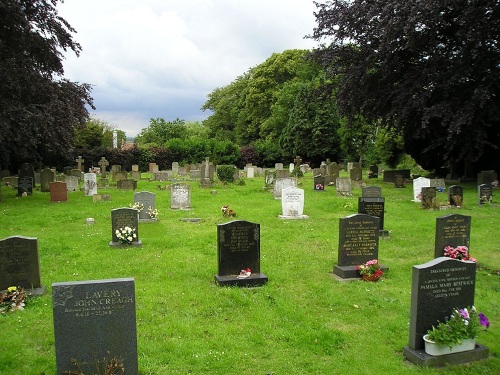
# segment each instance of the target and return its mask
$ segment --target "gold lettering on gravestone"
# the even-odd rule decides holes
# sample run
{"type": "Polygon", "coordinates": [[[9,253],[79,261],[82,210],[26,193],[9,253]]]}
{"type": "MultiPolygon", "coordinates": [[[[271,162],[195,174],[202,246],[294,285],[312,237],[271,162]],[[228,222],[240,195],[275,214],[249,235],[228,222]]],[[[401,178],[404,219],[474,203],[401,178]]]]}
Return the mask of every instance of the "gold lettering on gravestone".
{"type": "Polygon", "coordinates": [[[83,298],[77,299],[70,304],[70,307],[65,308],[64,312],[72,314],[76,317],[100,316],[111,315],[117,311],[125,308],[125,305],[135,302],[134,301],[133,297],[124,296],[119,290],[109,290],[106,289],[98,291],[90,292],[85,292],[83,298]]]}
{"type": "Polygon", "coordinates": [[[257,246],[256,240],[252,234],[255,228],[251,227],[233,227],[229,228],[229,235],[230,241],[227,246],[230,252],[246,252],[257,246]]]}
{"type": "Polygon", "coordinates": [[[467,267],[456,267],[454,268],[449,268],[437,270],[432,270],[430,271],[434,278],[427,280],[420,286],[420,290],[425,290],[432,291],[433,297],[437,299],[458,296],[462,292],[462,287],[474,285],[474,280],[472,276],[458,276],[456,274],[467,270],[467,267]]]}
{"type": "Polygon", "coordinates": [[[453,239],[462,237],[463,238],[468,238],[468,226],[464,218],[456,218],[454,219],[450,219],[446,221],[447,226],[444,226],[442,234],[444,239],[453,239]]]}
{"type": "Polygon", "coordinates": [[[348,221],[348,224],[351,229],[345,231],[344,242],[342,246],[343,251],[347,257],[369,256],[374,255],[377,248],[377,232],[378,228],[374,227],[372,221],[348,221]]]}

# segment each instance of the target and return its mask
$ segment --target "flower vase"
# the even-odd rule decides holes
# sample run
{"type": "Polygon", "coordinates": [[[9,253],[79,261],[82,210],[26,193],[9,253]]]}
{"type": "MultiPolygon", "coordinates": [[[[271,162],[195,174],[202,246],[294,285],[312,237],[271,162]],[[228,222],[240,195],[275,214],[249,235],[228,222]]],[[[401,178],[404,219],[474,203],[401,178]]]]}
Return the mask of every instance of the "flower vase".
{"type": "Polygon", "coordinates": [[[373,274],[371,275],[363,274],[362,277],[364,281],[368,281],[375,282],[379,280],[381,276],[373,274]]]}
{"type": "Polygon", "coordinates": [[[438,344],[428,339],[428,335],[424,335],[423,337],[425,344],[425,349],[424,349],[426,353],[432,356],[440,356],[454,353],[458,353],[466,351],[474,350],[475,346],[475,339],[464,339],[461,344],[458,344],[451,347],[442,344],[438,344]]]}

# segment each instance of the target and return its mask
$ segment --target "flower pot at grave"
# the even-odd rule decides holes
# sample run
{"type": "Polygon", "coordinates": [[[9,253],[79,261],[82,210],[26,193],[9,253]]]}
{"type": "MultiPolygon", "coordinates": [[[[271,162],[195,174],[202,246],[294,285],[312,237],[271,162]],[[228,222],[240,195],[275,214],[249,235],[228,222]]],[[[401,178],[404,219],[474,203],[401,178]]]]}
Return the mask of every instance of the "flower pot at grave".
{"type": "Polygon", "coordinates": [[[475,346],[475,339],[464,339],[461,344],[452,346],[451,349],[448,345],[438,344],[428,339],[428,335],[424,335],[423,337],[425,344],[425,349],[424,349],[426,353],[432,356],[440,356],[455,353],[463,352],[467,351],[474,350],[475,346]]]}
{"type": "Polygon", "coordinates": [[[363,274],[362,277],[364,281],[368,281],[375,282],[379,280],[381,276],[373,274],[371,275],[363,274]]]}

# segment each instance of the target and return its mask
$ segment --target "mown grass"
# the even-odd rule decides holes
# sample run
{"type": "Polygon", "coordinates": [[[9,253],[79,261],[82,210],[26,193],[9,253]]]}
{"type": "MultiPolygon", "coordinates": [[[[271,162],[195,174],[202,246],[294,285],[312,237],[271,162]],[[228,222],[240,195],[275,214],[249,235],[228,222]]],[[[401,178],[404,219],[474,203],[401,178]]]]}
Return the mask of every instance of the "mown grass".
{"type": "MultiPolygon", "coordinates": [[[[211,189],[203,189],[195,182],[191,182],[192,211],[171,211],[169,191],[157,191],[157,183],[144,180],[138,181],[138,191],[155,191],[159,218],[157,223],[141,223],[138,229],[143,248],[117,249],[108,246],[111,236],[111,210],[133,204],[133,192],[110,188],[98,192],[111,194],[112,201],[95,203],[81,192],[70,193],[67,203],[50,203],[49,194],[36,191],[31,197],[17,198],[14,190],[3,187],[3,200],[0,204],[0,238],[18,235],[38,238],[42,282],[48,289],[46,295],[29,301],[25,310],[0,317],[0,374],[55,374],[55,356],[52,314],[51,284],[55,282],[130,277],[135,278],[139,362],[140,374],[363,374],[375,372],[385,374],[500,374],[500,317],[499,280],[500,256],[498,241],[500,210],[495,204],[477,208],[477,192],[474,184],[465,184],[465,205],[460,210],[448,211],[423,210],[418,203],[412,202],[412,188],[394,189],[392,185],[373,180],[367,183],[381,186],[386,203],[385,229],[390,230],[390,238],[380,240],[379,260],[390,268],[381,283],[339,282],[331,275],[337,256],[339,219],[357,212],[357,198],[362,192],[356,189],[352,198],[337,197],[333,187],[324,192],[313,192],[311,175],[300,180],[305,191],[305,213],[311,218],[300,221],[280,220],[281,202],[273,199],[271,193],[263,190],[264,178],[248,179],[245,185],[216,185],[211,189]],[[408,341],[411,277],[412,266],[426,262],[433,257],[435,218],[452,212],[472,216],[471,253],[479,262],[476,285],[476,306],[490,318],[492,328],[480,335],[478,342],[489,347],[491,355],[488,360],[442,369],[422,369],[404,361],[402,349],[408,341]],[[261,269],[269,278],[269,284],[258,288],[220,288],[213,283],[217,270],[216,224],[226,222],[219,209],[226,204],[238,213],[237,219],[261,223],[261,269]],[[200,217],[202,221],[194,223],[178,220],[187,217],[200,217]],[[96,225],[86,225],[87,217],[95,218],[96,225]]],[[[438,193],[438,200],[446,201],[446,193],[438,193]]]]}

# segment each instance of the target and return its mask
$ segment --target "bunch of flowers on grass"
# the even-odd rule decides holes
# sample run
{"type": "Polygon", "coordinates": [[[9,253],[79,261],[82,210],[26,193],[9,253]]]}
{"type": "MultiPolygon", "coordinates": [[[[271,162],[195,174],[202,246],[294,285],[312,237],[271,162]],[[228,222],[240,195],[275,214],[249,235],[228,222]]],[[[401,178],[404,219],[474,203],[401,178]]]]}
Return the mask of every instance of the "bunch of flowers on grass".
{"type": "Polygon", "coordinates": [[[437,326],[433,326],[427,333],[427,339],[432,341],[438,344],[445,345],[450,347],[461,344],[463,340],[470,339],[474,339],[478,337],[481,327],[489,328],[489,319],[482,313],[478,313],[475,307],[473,306],[468,308],[458,309],[453,309],[451,316],[446,318],[445,322],[438,322],[437,326]]]}
{"type": "Polygon", "coordinates": [[[0,292],[0,314],[5,314],[9,312],[13,312],[17,310],[23,310],[25,306],[26,298],[26,293],[22,287],[10,286],[12,287],[8,287],[6,292],[0,292]]]}
{"type": "Polygon", "coordinates": [[[129,207],[136,209],[140,212],[144,209],[144,204],[139,202],[135,202],[134,204],[129,204],[129,207]]]}
{"type": "Polygon", "coordinates": [[[222,213],[224,217],[236,217],[236,212],[229,208],[229,205],[224,205],[221,209],[222,213]]]}
{"type": "Polygon", "coordinates": [[[356,266],[356,270],[362,275],[381,277],[383,274],[383,272],[380,267],[377,259],[373,259],[363,264],[356,266]]]}
{"type": "Polygon", "coordinates": [[[458,246],[455,248],[450,246],[446,246],[444,250],[444,256],[459,260],[466,260],[474,262],[477,260],[469,255],[469,251],[467,246],[458,246]]]}
{"type": "Polygon", "coordinates": [[[115,233],[117,238],[120,243],[126,244],[130,244],[137,239],[136,229],[128,226],[124,227],[122,227],[116,230],[115,233]]]}
{"type": "Polygon", "coordinates": [[[151,206],[149,206],[148,209],[147,213],[151,219],[157,219],[159,213],[158,209],[154,208],[151,206]]]}

